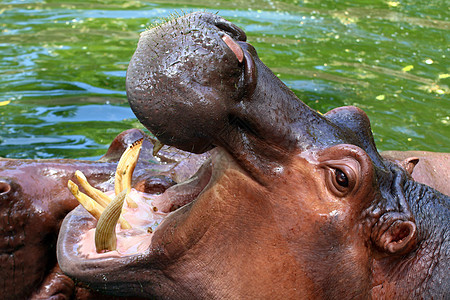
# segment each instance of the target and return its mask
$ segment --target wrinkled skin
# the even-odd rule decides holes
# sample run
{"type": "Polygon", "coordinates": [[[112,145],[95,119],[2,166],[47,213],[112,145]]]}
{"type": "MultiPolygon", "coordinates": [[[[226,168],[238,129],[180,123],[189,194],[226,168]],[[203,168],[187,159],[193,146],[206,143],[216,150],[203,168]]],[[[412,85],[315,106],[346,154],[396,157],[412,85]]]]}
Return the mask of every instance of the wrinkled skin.
{"type": "Polygon", "coordinates": [[[144,252],[127,256],[89,259],[81,257],[75,249],[83,232],[95,226],[96,221],[80,209],[75,209],[64,220],[58,240],[58,262],[65,273],[100,291],[111,294],[172,299],[449,299],[449,197],[412,179],[414,160],[385,159],[377,152],[371,132],[369,120],[363,111],[354,107],[337,108],[322,116],[302,103],[259,59],[254,48],[246,42],[245,32],[218,16],[205,13],[195,13],[170,22],[142,34],[127,73],[127,94],[132,108],[139,120],[163,142],[186,151],[201,153],[211,149],[211,173],[208,184],[198,196],[189,203],[171,213],[154,232],[150,246],[144,252]]]}
{"type": "MultiPolygon", "coordinates": [[[[56,260],[56,241],[62,219],[79,204],[67,189],[67,180],[73,179],[75,170],[81,170],[92,184],[106,190],[111,190],[118,159],[129,144],[144,136],[142,131],[134,129],[122,133],[114,140],[107,153],[100,161],[86,161],[63,159],[39,160],[20,160],[0,158],[0,255],[2,272],[0,272],[0,299],[45,299],[53,297],[57,299],[100,299],[100,295],[78,286],[59,269],[56,260]]],[[[136,186],[140,191],[155,192],[162,192],[176,182],[173,180],[184,180],[192,175],[204,160],[203,156],[191,157],[179,150],[175,153],[161,152],[160,158],[165,164],[159,164],[152,155],[152,146],[149,141],[145,141],[134,180],[136,186]]]]}

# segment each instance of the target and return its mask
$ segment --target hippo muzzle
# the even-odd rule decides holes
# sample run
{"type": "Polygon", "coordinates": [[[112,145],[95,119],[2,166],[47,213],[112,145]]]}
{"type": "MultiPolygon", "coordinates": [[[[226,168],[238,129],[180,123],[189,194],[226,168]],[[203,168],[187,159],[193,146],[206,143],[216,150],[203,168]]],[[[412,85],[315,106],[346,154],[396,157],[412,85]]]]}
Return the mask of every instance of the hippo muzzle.
{"type": "Polygon", "coordinates": [[[162,143],[195,153],[211,152],[211,157],[193,178],[172,187],[162,194],[162,205],[168,214],[148,239],[148,245],[144,250],[126,254],[100,254],[90,257],[79,253],[81,235],[97,222],[81,208],[76,209],[64,220],[58,242],[58,261],[63,271],[96,289],[110,294],[171,299],[203,299],[228,298],[347,299],[375,297],[379,295],[395,295],[395,289],[408,289],[393,279],[381,275],[391,261],[421,249],[420,241],[428,234],[417,224],[404,189],[410,177],[405,170],[382,159],[375,147],[368,118],[362,110],[354,107],[338,108],[323,115],[306,106],[260,61],[254,48],[246,42],[246,34],[235,25],[216,15],[200,12],[174,19],[142,33],[135,53],[131,59],[126,78],[127,94],[131,107],[138,118],[162,143]],[[379,289],[382,281],[387,281],[386,290],[379,289]],[[185,196],[183,201],[175,203],[181,194],[185,196]]]}

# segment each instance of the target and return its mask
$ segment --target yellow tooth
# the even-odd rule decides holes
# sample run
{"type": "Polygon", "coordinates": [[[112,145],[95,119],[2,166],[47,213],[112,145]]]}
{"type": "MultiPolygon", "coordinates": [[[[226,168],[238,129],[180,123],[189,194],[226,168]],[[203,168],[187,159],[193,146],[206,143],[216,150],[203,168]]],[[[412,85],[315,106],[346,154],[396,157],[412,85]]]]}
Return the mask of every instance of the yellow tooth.
{"type": "MultiPolygon", "coordinates": [[[[73,181],[69,180],[68,183],[68,187],[71,192],[82,206],[94,217],[98,220],[104,211],[106,206],[104,207],[93,199],[87,195],[79,191],[79,188],[73,181]]],[[[120,215],[119,222],[122,229],[130,229],[132,228],[128,221],[127,221],[120,215]]],[[[108,196],[104,195],[104,196],[109,198],[108,196]]],[[[84,175],[80,172],[84,176],[84,175]]]]}
{"type": "Polygon", "coordinates": [[[121,213],[123,204],[127,194],[127,190],[125,189],[113,199],[109,205],[105,209],[103,213],[98,221],[95,233],[95,241],[96,251],[99,253],[105,251],[111,251],[116,250],[117,242],[115,229],[116,225],[121,213]]]}
{"type": "Polygon", "coordinates": [[[153,150],[152,152],[153,156],[156,156],[161,149],[164,145],[163,143],[162,143],[158,140],[156,140],[153,144],[153,150]]]}
{"type": "Polygon", "coordinates": [[[100,204],[96,202],[91,198],[87,195],[81,192],[80,192],[78,187],[73,181],[69,180],[68,183],[68,187],[71,192],[82,206],[94,217],[98,220],[100,217],[104,209],[100,204]]]}
{"type": "Polygon", "coordinates": [[[75,173],[75,176],[82,187],[83,187],[87,194],[103,207],[105,207],[113,200],[101,191],[91,186],[88,182],[85,176],[81,171],[77,170],[75,173]]]}
{"type": "MultiPolygon", "coordinates": [[[[132,175],[138,160],[143,141],[143,138],[135,142],[127,148],[121,157],[117,166],[115,178],[115,191],[116,195],[120,194],[125,189],[131,192],[131,187],[132,175]]],[[[130,197],[126,197],[127,202],[128,206],[134,208],[138,206],[130,197]]]]}

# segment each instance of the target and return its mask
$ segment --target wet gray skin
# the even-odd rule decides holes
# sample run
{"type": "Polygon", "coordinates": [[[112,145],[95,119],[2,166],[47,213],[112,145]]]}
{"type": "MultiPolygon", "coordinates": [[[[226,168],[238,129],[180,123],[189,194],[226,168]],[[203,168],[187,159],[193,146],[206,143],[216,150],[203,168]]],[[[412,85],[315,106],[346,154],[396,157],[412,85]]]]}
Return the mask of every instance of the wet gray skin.
{"type": "Polygon", "coordinates": [[[151,245],[144,253],[118,258],[83,259],[74,251],[80,232],[96,224],[83,212],[77,211],[67,217],[62,227],[58,245],[58,260],[63,271],[99,290],[110,294],[173,299],[251,298],[342,299],[369,298],[436,298],[449,296],[448,262],[449,244],[449,197],[427,186],[415,182],[408,176],[413,168],[403,168],[381,158],[375,147],[368,118],[362,110],[354,107],[342,107],[321,115],[304,104],[260,61],[254,48],[246,42],[245,33],[233,24],[214,14],[194,13],[166,23],[142,34],[127,73],[127,93],[131,107],[140,121],[164,143],[190,152],[201,153],[213,149],[209,182],[201,193],[180,209],[173,211],[154,233],[151,245]]]}

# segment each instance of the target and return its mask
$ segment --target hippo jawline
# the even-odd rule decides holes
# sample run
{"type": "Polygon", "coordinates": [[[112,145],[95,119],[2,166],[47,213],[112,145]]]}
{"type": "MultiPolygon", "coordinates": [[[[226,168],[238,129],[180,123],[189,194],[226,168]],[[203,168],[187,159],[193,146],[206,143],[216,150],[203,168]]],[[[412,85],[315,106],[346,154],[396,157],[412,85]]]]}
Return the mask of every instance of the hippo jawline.
{"type": "MultiPolygon", "coordinates": [[[[134,252],[121,253],[117,251],[101,253],[82,253],[81,249],[85,240],[84,235],[96,226],[97,220],[88,213],[81,205],[68,214],[61,227],[58,240],[57,253],[59,265],[66,274],[79,280],[88,282],[92,287],[96,286],[96,278],[101,278],[102,283],[107,276],[109,283],[128,281],[137,282],[126,275],[122,275],[125,268],[130,268],[131,262],[143,259],[151,264],[146,267],[152,268],[151,263],[155,262],[155,268],[158,268],[174,259],[171,253],[166,249],[165,244],[173,244],[176,248],[178,243],[184,242],[177,238],[177,228],[181,227],[186,217],[199,199],[208,201],[208,197],[201,197],[205,192],[217,183],[228,169],[233,169],[246,177],[250,177],[223,148],[216,148],[211,151],[211,156],[190,179],[174,185],[158,196],[158,200],[151,202],[165,214],[161,222],[152,233],[148,234],[142,244],[149,247],[144,248],[137,246],[133,246],[134,252]]],[[[184,233],[194,242],[200,231],[194,229],[195,233],[184,233]]],[[[191,240],[185,243],[192,245],[191,240]]],[[[122,238],[118,235],[118,241],[122,238]]],[[[179,245],[181,248],[185,245],[179,245]]]]}

